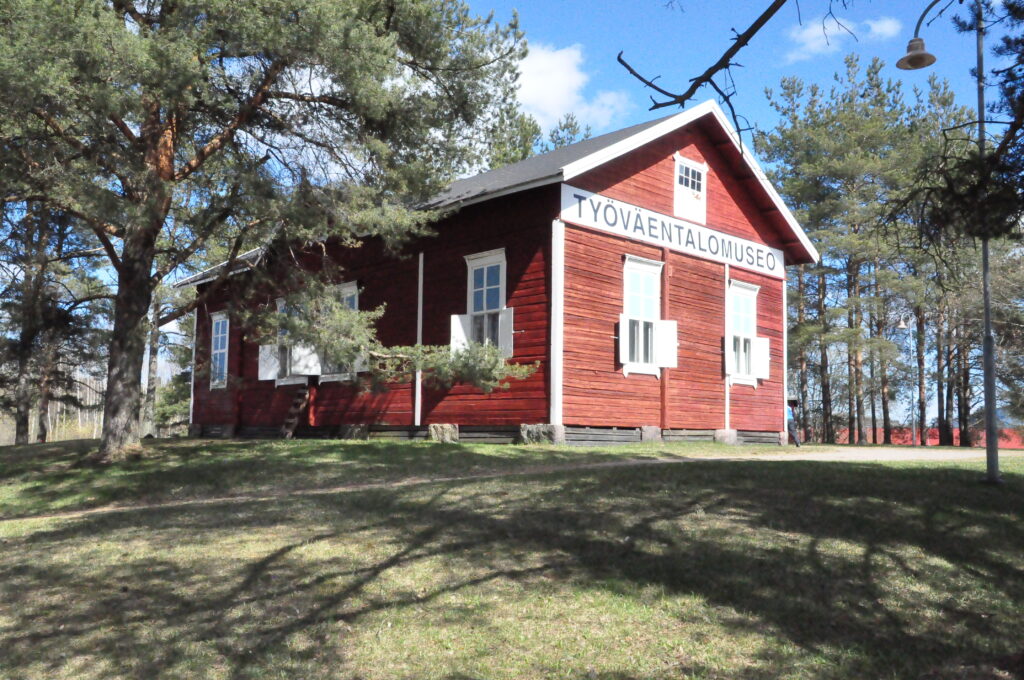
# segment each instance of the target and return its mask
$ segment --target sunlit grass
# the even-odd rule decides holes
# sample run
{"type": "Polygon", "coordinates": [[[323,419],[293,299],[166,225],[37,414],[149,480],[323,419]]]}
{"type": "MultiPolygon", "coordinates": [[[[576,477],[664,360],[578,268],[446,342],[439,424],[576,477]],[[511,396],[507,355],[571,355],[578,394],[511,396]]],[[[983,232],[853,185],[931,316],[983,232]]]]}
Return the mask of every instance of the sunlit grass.
{"type": "Polygon", "coordinates": [[[712,443],[638,444],[597,449],[580,447],[524,446],[478,444],[404,443],[375,441],[271,440],[155,440],[145,442],[141,458],[102,467],[76,466],[76,462],[95,447],[94,440],[0,448],[0,517],[16,517],[111,505],[125,505],[237,495],[257,495],[424,477],[466,476],[541,466],[615,461],[634,458],[695,457],[718,454],[747,455],[785,450],[769,446],[731,447],[712,443]]]}
{"type": "Polygon", "coordinates": [[[26,519],[0,523],[0,677],[35,679],[186,678],[516,679],[521,678],[808,678],[1014,677],[995,667],[1024,648],[1024,464],[1008,457],[1001,488],[977,484],[983,463],[876,464],[703,460],[682,465],[574,471],[90,516],[72,519],[26,519]],[[980,674],[955,674],[962,665],[980,674]]]}

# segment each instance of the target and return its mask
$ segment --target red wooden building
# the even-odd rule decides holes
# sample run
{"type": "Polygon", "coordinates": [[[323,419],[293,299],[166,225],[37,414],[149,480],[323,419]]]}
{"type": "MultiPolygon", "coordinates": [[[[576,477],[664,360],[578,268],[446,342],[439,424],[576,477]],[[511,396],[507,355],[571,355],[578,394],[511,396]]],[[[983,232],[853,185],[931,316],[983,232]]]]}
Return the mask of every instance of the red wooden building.
{"type": "MultiPolygon", "coordinates": [[[[814,248],[716,104],[708,102],[681,113],[597,137],[454,183],[434,204],[454,210],[436,225],[437,236],[416,241],[407,259],[391,259],[368,243],[354,259],[337,252],[347,277],[337,289],[350,305],[367,310],[388,303],[377,333],[385,344],[460,344],[469,339],[498,343],[515,362],[539,363],[538,371],[508,389],[486,395],[469,385],[436,391],[417,381],[377,394],[361,392],[306,350],[246,342],[224,303],[210,301],[197,315],[192,415],[193,433],[269,435],[280,429],[299,389],[309,391],[298,432],[329,436],[369,430],[370,436],[423,436],[429,424],[458,424],[461,438],[516,439],[522,425],[555,425],[539,430],[571,442],[624,441],[655,437],[778,442],[785,430],[786,363],[785,266],[818,260],[814,248]]],[[[214,275],[208,271],[180,283],[204,286],[214,275]]]]}

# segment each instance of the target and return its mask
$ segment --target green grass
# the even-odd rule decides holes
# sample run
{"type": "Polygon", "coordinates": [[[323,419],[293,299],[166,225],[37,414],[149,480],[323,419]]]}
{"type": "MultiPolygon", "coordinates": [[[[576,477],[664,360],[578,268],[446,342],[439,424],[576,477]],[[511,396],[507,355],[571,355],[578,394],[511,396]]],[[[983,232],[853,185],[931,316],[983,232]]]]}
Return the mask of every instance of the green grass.
{"type": "MultiPolygon", "coordinates": [[[[553,678],[620,680],[647,678],[1010,678],[991,666],[1024,649],[1024,459],[1007,457],[1002,464],[1007,483],[997,488],[977,484],[984,463],[877,464],[785,461],[717,461],[552,473],[64,518],[30,518],[0,522],[0,677],[17,679],[204,678],[488,679],[553,678]]],[[[301,443],[274,445],[265,455],[279,460],[281,481],[337,482],[343,470],[359,470],[364,479],[398,478],[395,460],[415,473],[464,471],[467,464],[513,469],[536,457],[549,464],[573,451],[508,447],[453,448],[426,470],[411,458],[432,456],[430,445],[377,447],[331,454],[353,463],[319,477],[304,468],[328,450],[301,443]]],[[[228,476],[250,489],[277,466],[227,444],[201,444],[191,456],[162,447],[143,467],[141,498],[182,483],[196,496],[208,486],[188,486],[187,462],[238,455],[257,469],[228,476]],[[165,487],[158,482],[162,470],[178,481],[165,487]]],[[[22,463],[16,474],[4,459],[3,475],[21,485],[46,479],[65,463],[22,463]]],[[[58,495],[64,499],[84,497],[97,482],[90,471],[58,495]]],[[[132,483],[126,478],[117,501],[129,499],[132,483]]],[[[614,459],[621,451],[583,454],[614,459]]]]}
{"type": "Polygon", "coordinates": [[[509,446],[367,441],[267,440],[155,440],[145,442],[141,459],[98,468],[73,465],[96,445],[92,440],[37,445],[0,447],[0,519],[107,506],[142,504],[235,495],[256,495],[357,484],[394,481],[414,477],[439,477],[483,474],[540,466],[644,458],[705,455],[711,453],[747,454],[782,450],[774,447],[731,447],[714,444],[633,445],[600,449],[541,446],[509,446]]]}

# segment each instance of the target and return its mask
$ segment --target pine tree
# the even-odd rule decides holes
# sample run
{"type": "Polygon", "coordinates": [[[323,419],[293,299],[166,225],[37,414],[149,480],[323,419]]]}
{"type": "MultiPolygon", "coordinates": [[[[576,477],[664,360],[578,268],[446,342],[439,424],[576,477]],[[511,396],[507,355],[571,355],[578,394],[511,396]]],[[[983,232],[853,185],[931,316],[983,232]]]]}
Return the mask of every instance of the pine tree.
{"type": "MultiPolygon", "coordinates": [[[[514,95],[515,63],[523,48],[515,22],[503,27],[474,17],[459,0],[300,0],[285,5],[274,0],[153,0],[141,3],[124,0],[10,0],[0,5],[0,164],[4,202],[37,203],[72,216],[88,228],[92,242],[106,254],[115,285],[100,458],[120,455],[138,438],[141,374],[152,293],[158,283],[213,247],[233,256],[269,241],[298,244],[370,234],[394,243],[423,231],[433,215],[413,208],[463,169],[477,164],[487,123],[514,95]]],[[[203,301],[196,298],[159,319],[161,325],[188,314],[203,301]]],[[[208,289],[213,295],[228,274],[208,289]]]]}

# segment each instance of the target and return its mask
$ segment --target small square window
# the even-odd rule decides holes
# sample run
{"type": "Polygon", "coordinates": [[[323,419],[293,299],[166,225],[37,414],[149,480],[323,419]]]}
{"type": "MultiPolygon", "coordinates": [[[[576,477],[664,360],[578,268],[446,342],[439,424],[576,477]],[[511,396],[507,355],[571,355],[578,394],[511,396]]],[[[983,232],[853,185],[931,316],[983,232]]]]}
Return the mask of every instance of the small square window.
{"type": "Polygon", "coordinates": [[[707,166],[677,155],[675,158],[676,176],[674,208],[675,216],[702,224],[706,223],[706,204],[707,198],[706,184],[707,166]]]}

